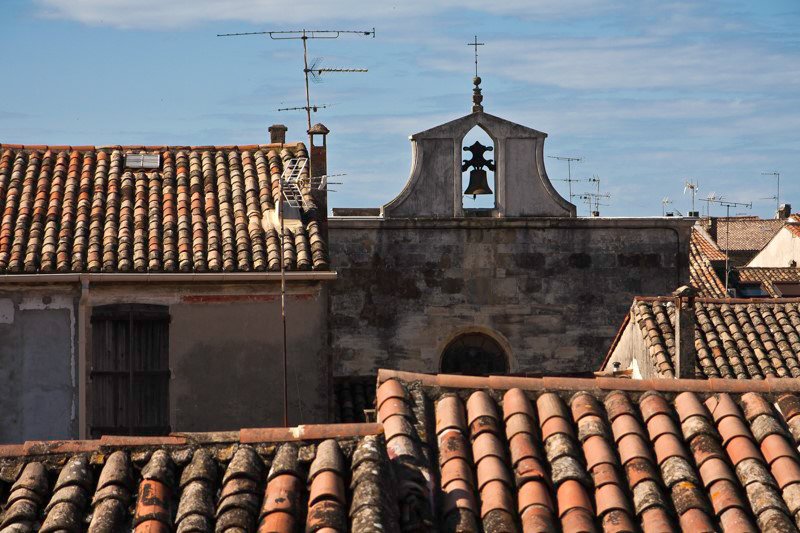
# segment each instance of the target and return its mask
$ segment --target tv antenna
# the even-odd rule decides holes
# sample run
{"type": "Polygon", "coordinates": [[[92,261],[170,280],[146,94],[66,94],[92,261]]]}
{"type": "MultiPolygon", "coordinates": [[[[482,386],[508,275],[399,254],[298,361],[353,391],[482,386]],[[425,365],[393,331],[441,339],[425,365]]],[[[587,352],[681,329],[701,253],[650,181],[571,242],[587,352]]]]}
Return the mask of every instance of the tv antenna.
{"type": "Polygon", "coordinates": [[[730,242],[729,237],[730,215],[730,211],[731,207],[744,207],[748,209],[752,209],[752,202],[747,203],[739,202],[727,201],[720,197],[719,199],[708,199],[709,205],[713,202],[718,204],[726,208],[726,237],[725,256],[726,254],[725,263],[725,286],[726,294],[728,293],[730,268],[729,267],[729,256],[730,242]]]}
{"type": "Polygon", "coordinates": [[[684,196],[687,192],[690,192],[692,197],[692,208],[690,212],[689,216],[698,216],[698,213],[695,208],[695,199],[696,195],[700,188],[698,181],[693,181],[689,179],[684,179],[684,191],[683,189],[684,196]]]}
{"type": "Polygon", "coordinates": [[[775,196],[776,204],[776,216],[779,216],[778,213],[780,210],[780,171],[773,171],[771,172],[762,172],[761,175],[768,176],[773,176],[777,178],[777,191],[775,196]]]}
{"type": "Polygon", "coordinates": [[[673,202],[669,197],[665,197],[661,199],[662,209],[662,216],[666,216],[666,212],[667,206],[672,204],[673,202]]]}
{"type": "Polygon", "coordinates": [[[610,199],[610,193],[606,193],[602,194],[598,193],[584,193],[577,196],[586,202],[590,212],[590,216],[595,217],[600,217],[599,208],[601,206],[608,206],[611,204],[605,203],[601,203],[601,199],[610,199]]]}
{"type": "MultiPolygon", "coordinates": [[[[287,30],[217,34],[218,37],[229,37],[259,35],[267,35],[273,40],[302,40],[303,50],[305,93],[305,107],[287,108],[283,110],[305,110],[307,119],[307,131],[309,142],[309,157],[290,160],[285,167],[279,183],[279,198],[285,199],[287,204],[293,207],[310,207],[302,192],[316,185],[318,189],[325,189],[328,176],[310,177],[312,136],[311,125],[311,113],[328,105],[311,105],[309,79],[319,82],[323,73],[338,73],[367,72],[367,69],[336,68],[324,68],[319,66],[321,59],[315,59],[309,66],[308,53],[308,39],[337,39],[343,35],[375,36],[375,27],[371,30],[287,30]]],[[[280,225],[281,258],[280,262],[281,294],[281,313],[283,340],[283,425],[289,427],[288,403],[288,358],[286,304],[286,281],[283,248],[285,236],[284,201],[278,201],[278,214],[280,225]]]]}
{"type": "MultiPolygon", "coordinates": [[[[310,96],[309,79],[319,82],[323,73],[345,73],[368,72],[368,69],[354,68],[324,68],[319,66],[321,59],[316,57],[309,66],[308,51],[308,39],[337,39],[343,35],[358,35],[375,37],[375,27],[371,30],[309,30],[305,29],[297,30],[266,31],[217,34],[218,37],[230,37],[260,35],[267,35],[273,40],[301,40],[303,45],[303,53],[305,85],[305,95],[306,105],[295,108],[286,108],[281,110],[305,110],[307,117],[307,129],[311,130],[311,112],[327,106],[320,105],[312,106],[310,96]]],[[[309,143],[311,134],[309,132],[309,143]]]]}
{"type": "Polygon", "coordinates": [[[710,207],[712,203],[717,203],[725,198],[721,196],[716,196],[715,192],[711,192],[705,199],[700,199],[701,202],[706,202],[706,212],[708,217],[710,217],[710,207]]]}
{"type": "Polygon", "coordinates": [[[584,158],[580,157],[556,156],[547,156],[560,161],[566,161],[568,168],[568,178],[564,179],[557,179],[554,181],[564,181],[568,183],[568,194],[570,203],[572,203],[574,196],[572,190],[572,183],[575,182],[583,181],[583,179],[571,179],[571,167],[572,163],[577,162],[582,162],[584,158]]]}

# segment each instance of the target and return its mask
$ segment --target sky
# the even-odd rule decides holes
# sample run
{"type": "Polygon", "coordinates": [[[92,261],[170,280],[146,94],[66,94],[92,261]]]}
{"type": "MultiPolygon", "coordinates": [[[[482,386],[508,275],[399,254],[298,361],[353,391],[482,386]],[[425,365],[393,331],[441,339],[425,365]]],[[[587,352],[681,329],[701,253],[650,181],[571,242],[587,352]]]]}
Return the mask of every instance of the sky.
{"type": "MultiPolygon", "coordinates": [[[[264,36],[221,38],[216,33],[300,29],[376,29],[375,38],[351,34],[335,40],[310,41],[310,55],[323,67],[367,67],[369,73],[324,75],[322,83],[311,85],[313,103],[330,105],[311,118],[328,126],[328,172],[345,173],[328,200],[333,207],[378,207],[398,195],[408,178],[411,160],[409,135],[470,113],[474,50],[466,44],[477,34],[485,111],[548,133],[545,155],[582,157],[572,168],[573,178],[600,177],[601,191],[611,194],[600,212],[605,216],[661,216],[665,196],[671,200],[669,210],[690,211],[691,197],[683,192],[686,178],[699,183],[698,200],[712,194],[753,206],[731,208],[731,214],[774,215],[777,179],[761,172],[781,172],[781,200],[800,210],[800,8],[798,0],[704,1],[510,0],[503,2],[469,0],[339,1],[205,0],[0,0],[0,143],[91,145],[120,144],[169,145],[248,144],[268,142],[268,125],[286,123],[288,140],[305,140],[305,116],[301,111],[279,112],[278,108],[304,105],[301,42],[276,41],[264,36]]],[[[547,158],[547,171],[557,189],[566,195],[566,163],[547,158]]],[[[574,183],[576,192],[594,191],[594,183],[574,183]]],[[[587,215],[587,206],[576,198],[579,215],[587,215]]],[[[711,214],[724,215],[724,208],[714,204],[711,214]]]]}

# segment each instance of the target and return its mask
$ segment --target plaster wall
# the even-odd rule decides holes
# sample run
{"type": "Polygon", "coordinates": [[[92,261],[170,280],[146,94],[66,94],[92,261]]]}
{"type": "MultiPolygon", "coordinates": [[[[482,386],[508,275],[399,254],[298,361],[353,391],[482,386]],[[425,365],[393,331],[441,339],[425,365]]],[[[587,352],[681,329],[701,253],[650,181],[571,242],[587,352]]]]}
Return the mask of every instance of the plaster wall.
{"type": "Polygon", "coordinates": [[[509,350],[511,372],[550,373],[596,371],[635,295],[666,294],[688,281],[687,255],[691,221],[656,219],[582,219],[568,218],[396,220],[330,218],[330,253],[340,278],[331,286],[330,303],[331,344],[336,375],[372,374],[379,367],[424,372],[438,372],[441,353],[455,335],[475,328],[493,333],[509,350]]]}
{"type": "MultiPolygon", "coordinates": [[[[282,332],[279,285],[275,282],[210,284],[192,283],[175,284],[135,283],[90,285],[84,301],[90,317],[92,306],[135,303],[164,305],[169,308],[170,423],[173,431],[218,431],[250,427],[283,426],[282,369],[282,332]]],[[[91,342],[82,354],[78,329],[83,328],[84,338],[92,339],[90,322],[79,322],[80,289],[75,285],[14,286],[0,290],[0,403],[0,443],[30,440],[78,438],[89,423],[86,405],[91,405],[91,342]],[[84,406],[80,394],[82,388],[87,393],[84,406]]],[[[319,282],[294,282],[287,286],[289,425],[326,421],[329,409],[330,369],[327,342],[327,291],[319,282]]]]}
{"type": "MultiPolygon", "coordinates": [[[[170,420],[173,431],[218,431],[254,427],[283,426],[282,331],[279,284],[245,284],[169,286],[125,287],[99,287],[91,292],[91,306],[115,303],[144,303],[168,305],[170,316],[169,336],[170,392],[170,420]]],[[[326,421],[328,410],[329,368],[326,349],[327,338],[326,317],[328,296],[320,283],[290,285],[287,289],[287,310],[289,425],[326,421]]]]}
{"type": "Polygon", "coordinates": [[[620,370],[632,369],[634,379],[650,379],[659,377],[649,355],[649,351],[639,326],[631,319],[627,324],[614,349],[608,360],[601,370],[609,371],[613,370],[615,362],[620,362],[620,370]]]}
{"type": "Polygon", "coordinates": [[[782,228],[770,241],[747,265],[750,267],[790,267],[790,261],[795,261],[796,265],[800,265],[800,238],[796,237],[787,228],[782,228]]]}
{"type": "Polygon", "coordinates": [[[77,436],[78,419],[77,354],[76,320],[78,295],[70,290],[20,288],[0,290],[0,407],[0,444],[30,440],[71,438],[77,436]]]}

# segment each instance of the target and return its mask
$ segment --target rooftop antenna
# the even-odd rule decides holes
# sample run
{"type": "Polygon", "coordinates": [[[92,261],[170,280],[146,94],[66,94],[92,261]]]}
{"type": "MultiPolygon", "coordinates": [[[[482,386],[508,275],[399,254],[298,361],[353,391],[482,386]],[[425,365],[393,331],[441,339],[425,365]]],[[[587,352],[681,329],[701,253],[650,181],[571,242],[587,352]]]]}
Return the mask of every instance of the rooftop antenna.
{"type": "MultiPolygon", "coordinates": [[[[328,72],[348,73],[359,72],[367,72],[369,69],[351,68],[319,68],[320,58],[314,59],[309,67],[308,50],[308,39],[337,39],[343,35],[358,35],[375,37],[375,27],[371,30],[291,30],[248,32],[217,34],[218,37],[228,37],[258,35],[267,35],[273,40],[301,40],[303,45],[303,51],[305,86],[305,95],[306,105],[292,110],[305,110],[307,117],[307,129],[311,130],[311,112],[324,107],[319,105],[312,106],[310,97],[309,78],[316,82],[321,81],[321,74],[328,72]]],[[[309,133],[309,143],[311,134],[309,133]]]]}
{"type": "Polygon", "coordinates": [[[667,206],[672,204],[673,202],[669,197],[665,197],[661,199],[662,209],[662,216],[666,216],[666,212],[667,206]]]}
{"type": "Polygon", "coordinates": [[[691,192],[692,200],[692,208],[688,216],[698,217],[698,213],[695,208],[695,199],[696,195],[700,188],[697,181],[693,181],[689,179],[684,179],[684,196],[687,192],[687,191],[691,192]]]}
{"type": "Polygon", "coordinates": [[[568,178],[564,179],[555,179],[555,181],[564,181],[568,183],[568,190],[569,200],[571,204],[574,196],[572,190],[572,183],[575,182],[582,181],[582,179],[571,179],[571,164],[574,162],[582,162],[584,158],[580,157],[558,156],[549,156],[547,157],[562,161],[566,161],[568,166],[568,178]]]}
{"type": "Polygon", "coordinates": [[[711,204],[724,200],[724,197],[720,196],[716,196],[715,192],[712,192],[704,199],[699,200],[702,202],[706,202],[706,213],[709,218],[710,216],[710,208],[711,204]]]}
{"type": "Polygon", "coordinates": [[[730,216],[730,211],[731,207],[744,207],[748,209],[752,209],[752,202],[746,203],[740,202],[726,201],[721,198],[717,199],[708,199],[709,205],[713,202],[718,204],[726,208],[726,234],[725,267],[725,290],[727,295],[729,287],[729,276],[730,272],[729,263],[729,253],[730,243],[729,238],[730,216]]]}
{"type": "Polygon", "coordinates": [[[773,176],[777,178],[777,191],[775,196],[776,204],[776,217],[779,216],[780,206],[780,171],[773,171],[771,172],[762,172],[761,175],[769,176],[773,176]]]}
{"type": "Polygon", "coordinates": [[[600,217],[599,206],[608,206],[611,204],[605,203],[601,203],[601,199],[610,199],[610,193],[606,193],[602,194],[598,193],[584,193],[577,196],[586,202],[589,208],[590,216],[595,217],[600,217]]]}
{"type": "MultiPolygon", "coordinates": [[[[311,148],[312,142],[311,113],[327,105],[311,105],[309,78],[318,81],[324,72],[367,72],[367,69],[331,68],[318,67],[320,60],[314,60],[310,67],[308,59],[308,39],[337,39],[343,35],[375,36],[375,27],[371,30],[287,30],[217,34],[218,37],[225,37],[259,35],[267,35],[273,40],[302,40],[303,50],[305,93],[305,105],[293,110],[305,110],[307,118],[307,131],[309,143],[309,157],[290,161],[286,166],[279,182],[279,198],[284,198],[287,204],[297,206],[301,202],[306,205],[301,192],[302,187],[317,187],[323,190],[327,183],[328,176],[310,177],[311,171],[311,148]]],[[[288,360],[286,306],[286,286],[285,267],[283,257],[283,241],[285,234],[285,226],[283,201],[278,201],[278,215],[280,223],[281,258],[280,262],[281,290],[281,314],[283,339],[283,426],[289,427],[288,403],[288,360]]]]}

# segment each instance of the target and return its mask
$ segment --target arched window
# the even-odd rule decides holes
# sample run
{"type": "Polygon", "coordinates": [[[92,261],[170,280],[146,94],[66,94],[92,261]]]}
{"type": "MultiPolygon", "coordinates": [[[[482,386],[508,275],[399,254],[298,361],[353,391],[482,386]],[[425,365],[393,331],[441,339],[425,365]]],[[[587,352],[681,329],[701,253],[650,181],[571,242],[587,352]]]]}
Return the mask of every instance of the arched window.
{"type": "Polygon", "coordinates": [[[465,136],[462,143],[462,208],[467,209],[492,209],[496,208],[495,195],[496,190],[495,171],[495,145],[493,140],[483,128],[476,125],[465,136]]]}
{"type": "Polygon", "coordinates": [[[508,372],[508,360],[504,350],[496,340],[489,336],[481,333],[467,333],[456,338],[445,348],[441,360],[441,372],[448,374],[480,375],[503,374],[508,372]]]}

